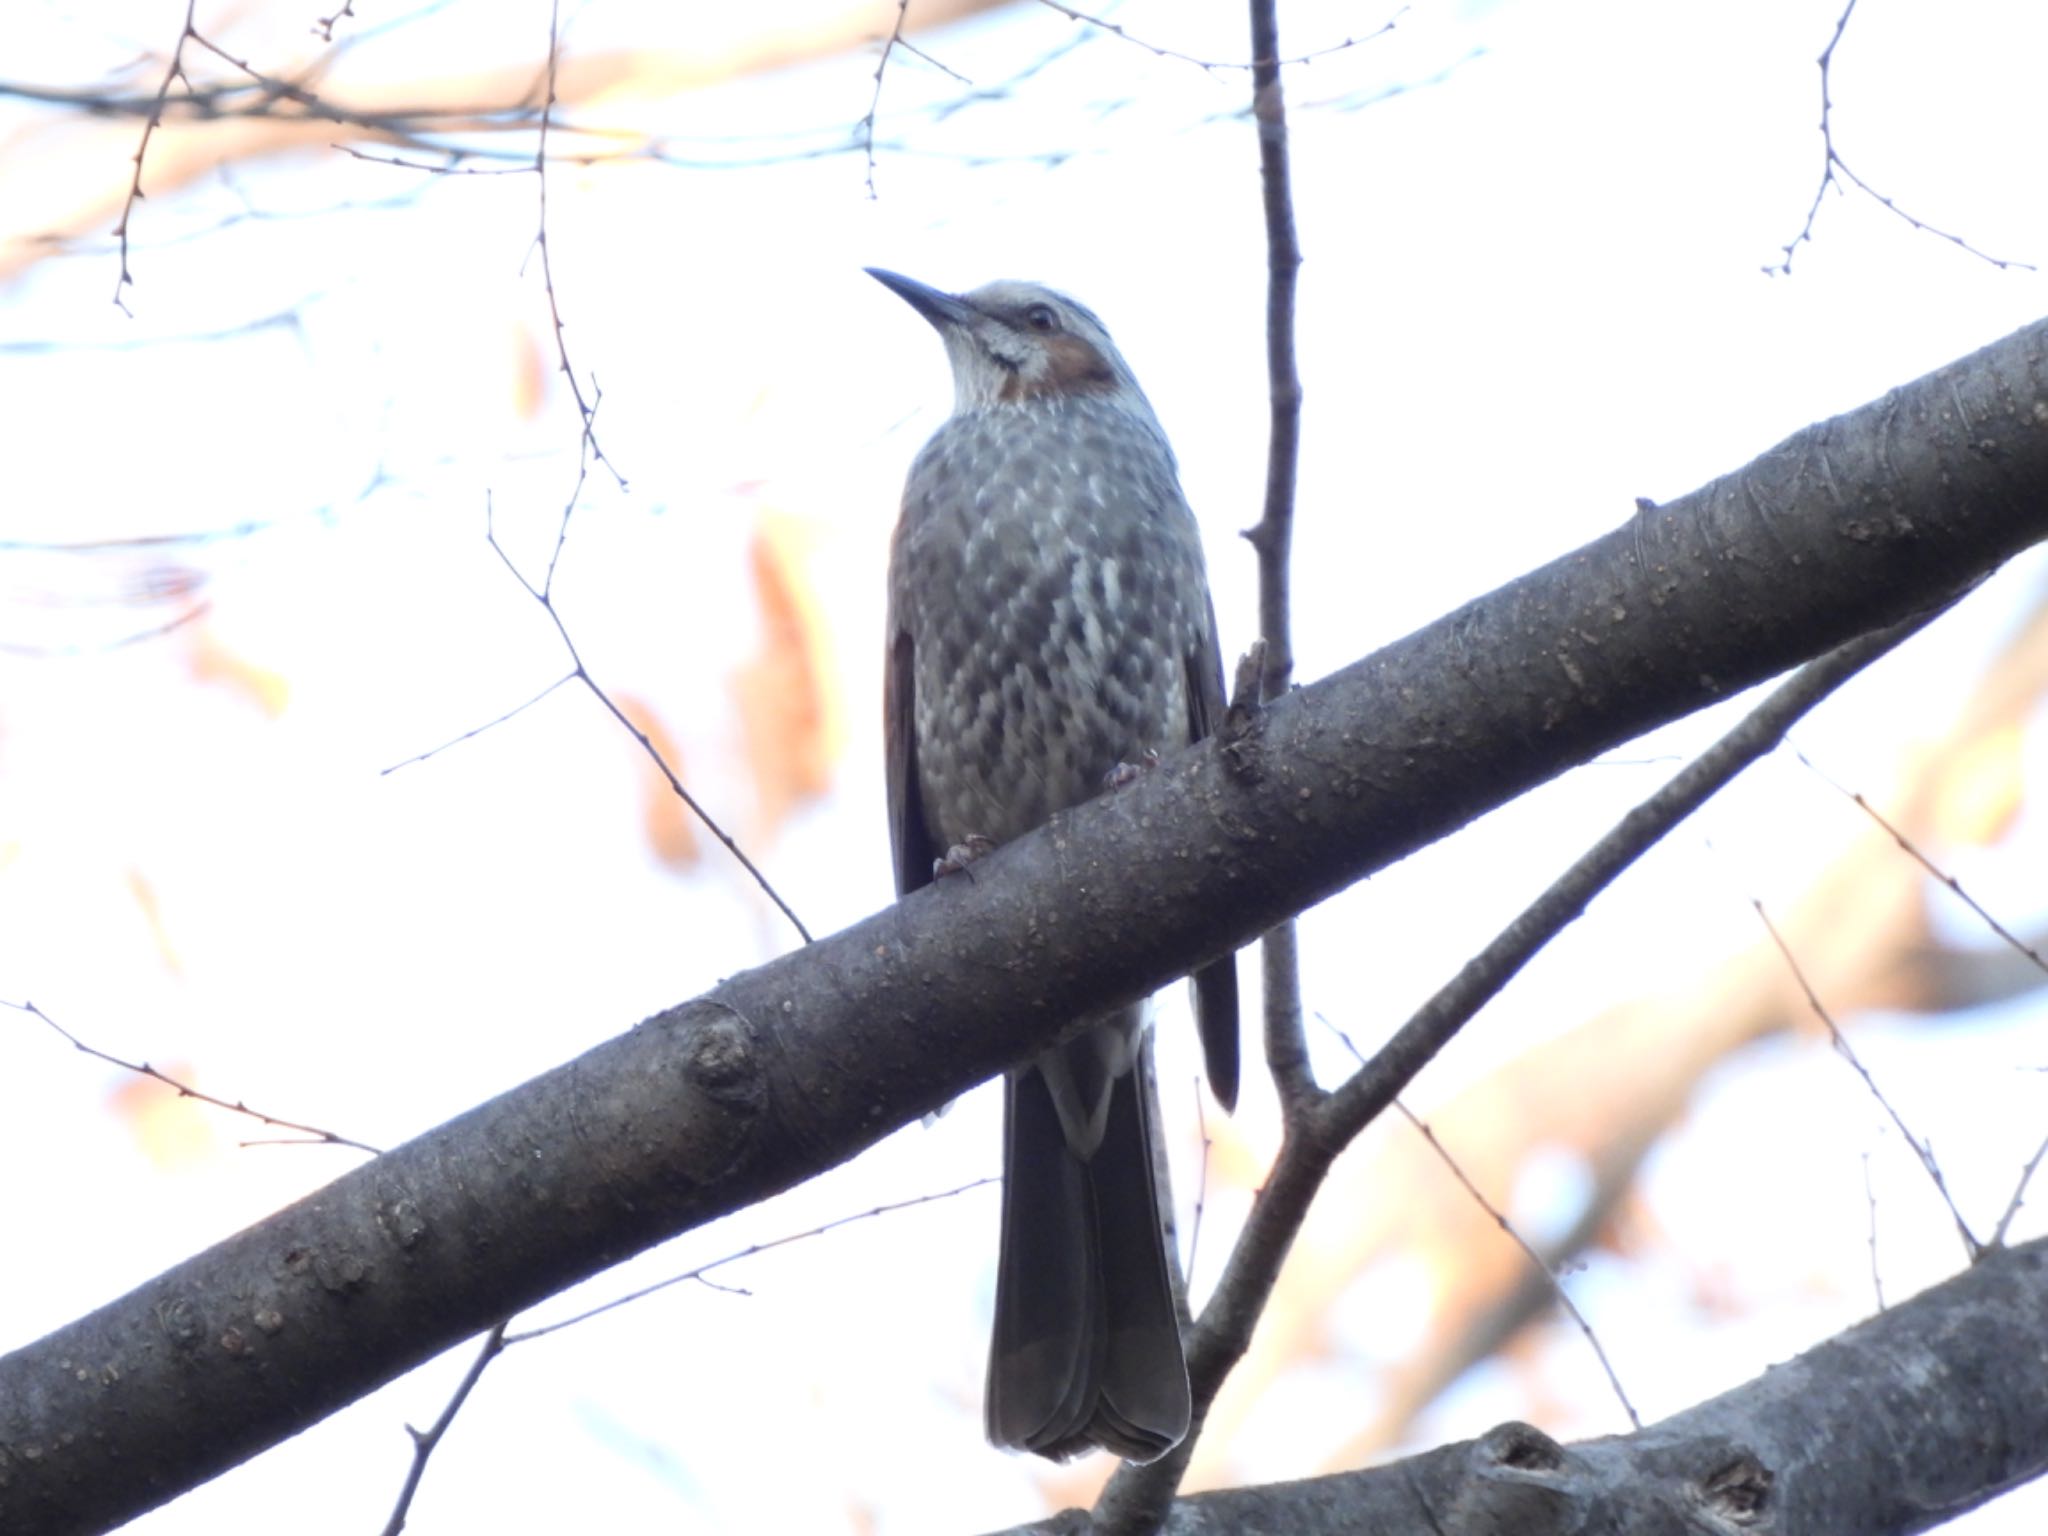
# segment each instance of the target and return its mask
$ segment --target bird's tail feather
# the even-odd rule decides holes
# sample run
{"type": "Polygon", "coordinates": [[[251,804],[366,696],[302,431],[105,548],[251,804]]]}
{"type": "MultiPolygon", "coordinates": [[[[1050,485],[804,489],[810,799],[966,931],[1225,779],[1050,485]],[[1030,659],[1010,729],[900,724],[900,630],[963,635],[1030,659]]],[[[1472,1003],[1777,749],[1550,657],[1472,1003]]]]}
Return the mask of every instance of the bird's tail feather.
{"type": "Polygon", "coordinates": [[[1099,1445],[1131,1461],[1151,1461],[1184,1438],[1190,1415],[1189,1392],[1154,1170],[1152,1088],[1142,1062],[1110,1085],[1110,1104],[1100,1144],[1087,1158],[1072,1151],[1044,1076],[1033,1066],[1007,1077],[1005,1182],[995,1315],[985,1403],[989,1439],[996,1443],[1063,1459],[1099,1445]]]}

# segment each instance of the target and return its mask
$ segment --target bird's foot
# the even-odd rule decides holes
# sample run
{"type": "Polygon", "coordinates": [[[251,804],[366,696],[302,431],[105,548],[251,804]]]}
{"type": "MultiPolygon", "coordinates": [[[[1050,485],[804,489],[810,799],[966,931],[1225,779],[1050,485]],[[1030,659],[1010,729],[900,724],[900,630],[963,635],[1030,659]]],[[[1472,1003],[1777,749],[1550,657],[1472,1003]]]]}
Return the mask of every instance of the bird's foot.
{"type": "Polygon", "coordinates": [[[993,850],[996,845],[992,839],[977,833],[969,833],[958,843],[949,846],[945,854],[933,862],[933,876],[935,880],[952,875],[966,873],[971,878],[970,866],[993,850]]]}
{"type": "Polygon", "coordinates": [[[1104,789],[1113,791],[1122,789],[1137,781],[1158,766],[1161,760],[1159,751],[1148,748],[1136,764],[1121,761],[1104,775],[1103,783],[1104,789]]]}

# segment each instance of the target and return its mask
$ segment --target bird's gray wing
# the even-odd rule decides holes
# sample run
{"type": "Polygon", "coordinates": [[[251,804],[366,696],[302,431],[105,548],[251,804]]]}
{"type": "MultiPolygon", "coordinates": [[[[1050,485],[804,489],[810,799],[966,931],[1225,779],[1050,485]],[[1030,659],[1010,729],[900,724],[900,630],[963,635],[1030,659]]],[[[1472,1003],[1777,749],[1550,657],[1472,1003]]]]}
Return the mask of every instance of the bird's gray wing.
{"type": "MultiPolygon", "coordinates": [[[[1193,975],[1194,1009],[1212,1094],[1226,1110],[1234,1110],[1239,1086],[1239,1002],[1234,952],[1199,969],[1193,975]]],[[[1206,738],[1221,724],[1226,708],[1220,647],[1212,599],[1205,598],[1206,625],[1198,642],[1184,657],[1190,744],[1206,738]]]]}
{"type": "Polygon", "coordinates": [[[892,627],[884,676],[884,727],[886,795],[898,897],[931,882],[937,851],[932,846],[922,802],[917,769],[915,736],[914,649],[910,632],[892,627]]]}

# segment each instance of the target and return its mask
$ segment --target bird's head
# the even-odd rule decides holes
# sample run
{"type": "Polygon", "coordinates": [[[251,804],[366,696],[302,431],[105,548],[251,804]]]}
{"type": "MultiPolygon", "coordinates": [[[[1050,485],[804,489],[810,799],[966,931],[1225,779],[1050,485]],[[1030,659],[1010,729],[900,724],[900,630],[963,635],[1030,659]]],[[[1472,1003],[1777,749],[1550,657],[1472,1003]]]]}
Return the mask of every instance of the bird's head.
{"type": "Polygon", "coordinates": [[[870,274],[916,309],[940,334],[947,348],[956,386],[956,414],[1062,398],[1092,395],[1116,397],[1151,414],[1135,379],[1100,320],[1084,304],[1040,284],[1010,280],[995,281],[965,294],[949,294],[885,269],[868,268],[870,274]]]}

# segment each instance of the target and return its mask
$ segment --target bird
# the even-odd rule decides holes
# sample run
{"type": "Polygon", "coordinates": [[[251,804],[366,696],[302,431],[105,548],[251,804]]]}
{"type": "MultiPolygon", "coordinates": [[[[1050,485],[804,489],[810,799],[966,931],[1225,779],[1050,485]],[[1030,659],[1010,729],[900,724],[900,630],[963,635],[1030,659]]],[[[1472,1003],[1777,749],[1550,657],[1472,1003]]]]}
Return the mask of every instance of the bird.
{"type": "MultiPolygon", "coordinates": [[[[954,410],[913,459],[889,551],[884,696],[887,807],[899,897],[1215,731],[1225,709],[1219,640],[1196,521],[1179,485],[1177,460],[1149,401],[1097,315],[1074,298],[1039,284],[1005,279],[956,295],[881,268],[866,270],[938,330],[952,367],[954,410]]],[[[1005,1074],[1004,1163],[996,1294],[985,1393],[985,1429],[991,1443],[1064,1461],[1098,1446],[1134,1463],[1157,1460],[1187,1436],[1190,1394],[1164,1207],[1147,1003],[1092,1013],[1073,1036],[1005,1074]]],[[[1193,973],[1195,1010],[1211,1092],[1229,1110],[1238,1088],[1238,996],[1233,954],[1193,973]]]]}

